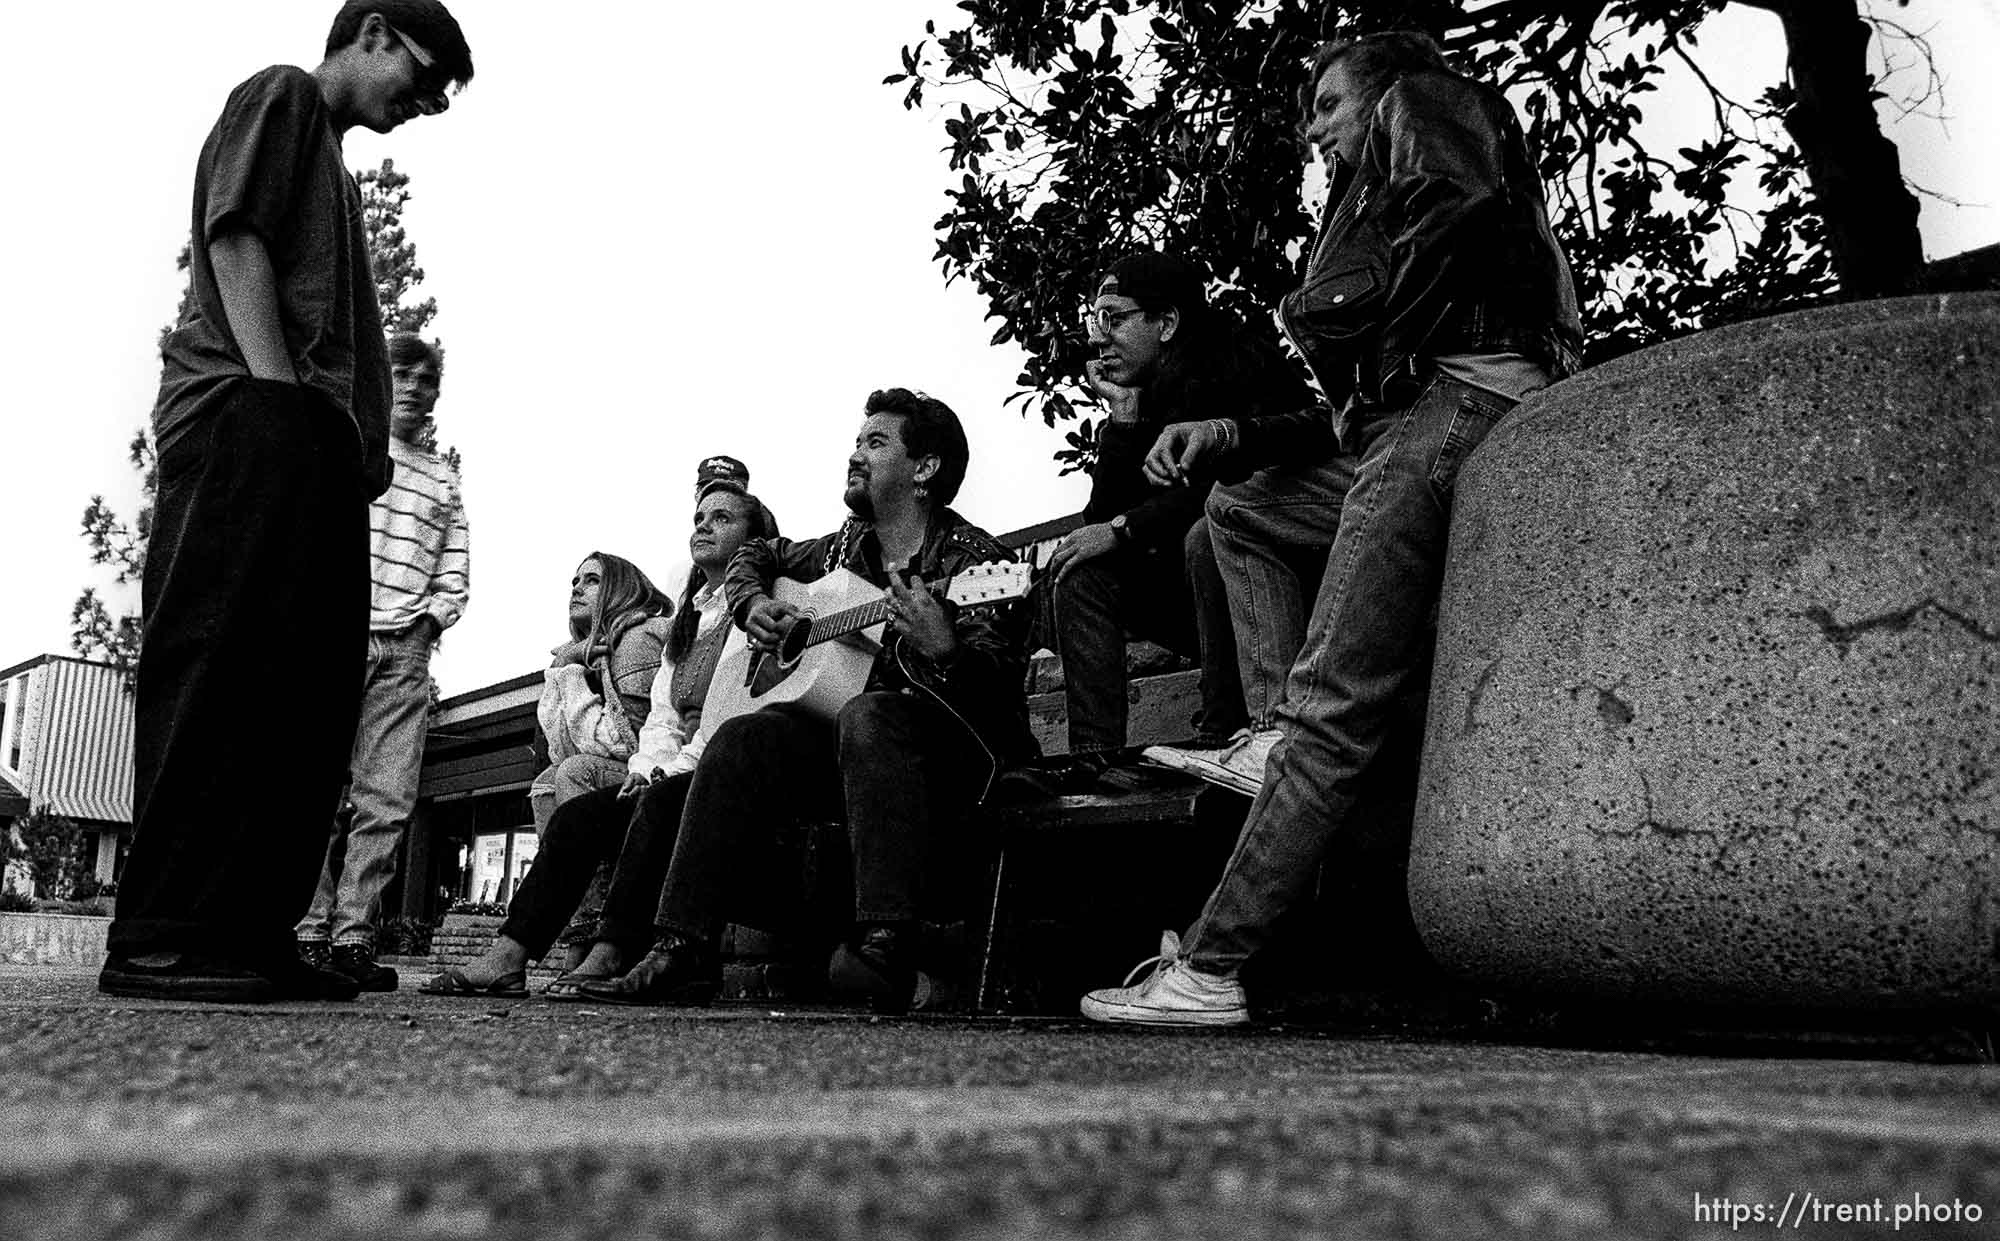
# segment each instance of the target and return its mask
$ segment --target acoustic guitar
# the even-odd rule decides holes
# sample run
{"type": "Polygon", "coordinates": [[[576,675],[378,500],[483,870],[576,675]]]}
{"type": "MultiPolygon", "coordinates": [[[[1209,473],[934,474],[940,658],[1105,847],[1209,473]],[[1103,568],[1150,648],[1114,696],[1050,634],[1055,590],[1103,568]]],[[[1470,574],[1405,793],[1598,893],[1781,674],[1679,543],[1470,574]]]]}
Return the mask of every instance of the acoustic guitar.
{"type": "MultiPolygon", "coordinates": [[[[795,703],[828,720],[865,688],[889,617],[884,589],[845,569],[837,568],[811,583],[781,577],[775,584],[772,596],[801,610],[775,652],[752,652],[747,635],[740,627],[730,632],[710,683],[701,716],[702,729],[711,735],[727,719],[774,704],[795,703]]],[[[926,583],[926,590],[962,607],[1016,600],[1027,594],[1033,567],[1025,563],[995,561],[971,566],[948,579],[926,583]]]]}

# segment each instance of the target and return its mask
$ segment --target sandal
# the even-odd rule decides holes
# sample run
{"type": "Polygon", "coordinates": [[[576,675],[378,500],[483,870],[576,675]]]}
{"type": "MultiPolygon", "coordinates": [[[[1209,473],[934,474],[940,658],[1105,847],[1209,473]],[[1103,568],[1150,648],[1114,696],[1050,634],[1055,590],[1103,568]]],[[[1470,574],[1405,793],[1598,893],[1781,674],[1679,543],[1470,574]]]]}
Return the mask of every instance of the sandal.
{"type": "Polygon", "coordinates": [[[526,970],[516,970],[498,976],[484,986],[472,982],[460,967],[446,967],[446,969],[418,986],[416,990],[424,994],[460,997],[491,998],[527,998],[526,970]]]}
{"type": "Polygon", "coordinates": [[[574,969],[566,969],[545,987],[542,994],[545,998],[558,1001],[579,1001],[595,998],[584,993],[581,987],[583,983],[605,980],[619,976],[617,974],[587,973],[574,969]]]}

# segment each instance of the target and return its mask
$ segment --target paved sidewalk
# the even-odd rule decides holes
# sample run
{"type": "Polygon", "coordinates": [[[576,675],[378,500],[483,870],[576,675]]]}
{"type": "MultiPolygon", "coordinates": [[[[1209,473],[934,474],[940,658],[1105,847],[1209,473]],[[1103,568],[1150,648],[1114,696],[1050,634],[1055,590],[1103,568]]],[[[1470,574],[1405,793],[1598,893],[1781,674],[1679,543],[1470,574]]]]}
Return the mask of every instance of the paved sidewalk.
{"type": "Polygon", "coordinates": [[[1111,1031],[1077,1022],[868,1017],[733,1007],[690,1013],[378,994],[356,1003],[232,1008],[114,1001],[97,995],[85,970],[0,968],[0,1238],[1195,1237],[1715,1238],[1784,1229],[1800,1237],[2000,1237],[2000,1068],[1820,1059],[1724,1059],[1337,1036],[1304,1028],[1185,1034],[1111,1031]],[[1960,1223],[1894,1219],[1957,1204],[1960,1223]],[[1859,1203],[1864,1217],[1839,1224],[1834,1207],[1859,1203]]]}

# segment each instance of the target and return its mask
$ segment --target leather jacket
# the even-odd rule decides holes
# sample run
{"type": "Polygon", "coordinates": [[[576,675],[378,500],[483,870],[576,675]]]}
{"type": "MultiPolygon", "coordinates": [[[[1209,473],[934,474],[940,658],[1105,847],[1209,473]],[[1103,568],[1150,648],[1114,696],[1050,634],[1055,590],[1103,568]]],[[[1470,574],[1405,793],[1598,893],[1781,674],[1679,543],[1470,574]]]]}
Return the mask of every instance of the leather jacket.
{"type": "MultiPolygon", "coordinates": [[[[1358,406],[1381,408],[1402,379],[1423,375],[1430,360],[1450,354],[1519,353],[1561,378],[1579,367],[1582,335],[1571,271],[1550,227],[1539,177],[1512,107],[1497,90],[1457,74],[1428,70],[1406,74],[1388,87],[1375,105],[1358,168],[1343,168],[1331,188],[1304,282],[1280,303],[1280,322],[1337,412],[1350,419],[1358,406]]],[[[1282,424],[1309,416],[1324,420],[1323,410],[1245,422],[1245,450],[1257,439],[1291,441],[1314,438],[1282,424]]],[[[1278,446],[1267,442],[1254,455],[1267,459],[1278,446]]],[[[1341,443],[1353,444],[1343,425],[1341,443]]]]}
{"type": "MultiPolygon", "coordinates": [[[[869,689],[915,692],[936,702],[964,726],[998,769],[1033,756],[1038,751],[1027,722],[1023,641],[1029,614],[1018,602],[959,608],[947,602],[960,648],[947,666],[939,666],[904,644],[891,621],[869,680],[869,689]]],[[[731,616],[740,628],[754,599],[769,593],[778,576],[809,583],[840,567],[886,589],[889,580],[872,524],[851,516],[837,532],[809,541],[751,539],[731,560],[724,581],[731,616]]],[[[1017,559],[1002,543],[946,507],[932,513],[930,527],[912,567],[929,584],[976,564],[1017,559]]]]}

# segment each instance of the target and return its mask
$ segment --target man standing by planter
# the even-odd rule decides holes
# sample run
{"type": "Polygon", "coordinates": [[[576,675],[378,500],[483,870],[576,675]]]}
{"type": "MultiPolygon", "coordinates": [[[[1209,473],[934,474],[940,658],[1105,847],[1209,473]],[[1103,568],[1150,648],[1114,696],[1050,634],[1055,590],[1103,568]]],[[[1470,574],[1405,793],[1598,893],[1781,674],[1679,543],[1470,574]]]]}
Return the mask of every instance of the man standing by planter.
{"type": "Polygon", "coordinates": [[[154,415],[159,484],[141,597],[146,624],[136,678],[134,837],[99,987],[120,996],[229,1002],[354,997],[354,981],[300,961],[292,934],[325,854],[326,818],[344,778],[360,701],[355,681],[367,644],[367,502],[388,487],[390,378],[358,188],[343,162],[342,135],[358,124],[381,133],[449,106],[445,92],[474,75],[460,26],[438,0],[351,0],[336,14],[319,67],[273,66],[233,90],[196,164],[188,307],[162,347],[163,377],[154,415]]]}
{"type": "Polygon", "coordinates": [[[301,958],[314,967],[334,969],[368,991],[395,990],[398,974],[376,960],[376,932],[382,894],[394,874],[400,846],[416,802],[431,693],[429,659],[438,638],[463,615],[469,592],[469,541],[458,476],[451,463],[424,445],[441,384],[442,350],[413,335],[397,335],[388,345],[394,392],[389,451],[395,469],[390,488],[370,504],[372,575],[370,631],[360,722],[353,742],[347,804],[336,817],[317,891],[296,931],[301,958]]]}
{"type": "MultiPolygon", "coordinates": [[[[1333,834],[1343,828],[1413,670],[1421,666],[1441,586],[1455,477],[1464,460],[1520,398],[1566,374],[1576,363],[1582,337],[1569,269],[1548,224],[1537,173],[1512,108],[1496,90],[1452,72],[1428,36],[1399,32],[1326,45],[1316,60],[1306,107],[1307,139],[1331,165],[1329,200],[1303,285],[1280,304],[1282,322],[1334,407],[1337,441],[1359,457],[1354,482],[1335,505],[1327,567],[1278,713],[1280,734],[1258,783],[1259,791],[1221,880],[1183,942],[1168,934],[1158,968],[1139,985],[1095,991],[1081,1002],[1085,1016],[1113,1023],[1227,1026],[1250,1018],[1238,970],[1267,941],[1275,921],[1310,890],[1333,834]]],[[[1172,482],[1212,454],[1261,466],[1325,442],[1324,410],[1299,415],[1175,426],[1162,435],[1147,466],[1158,482],[1172,482]]]]}

